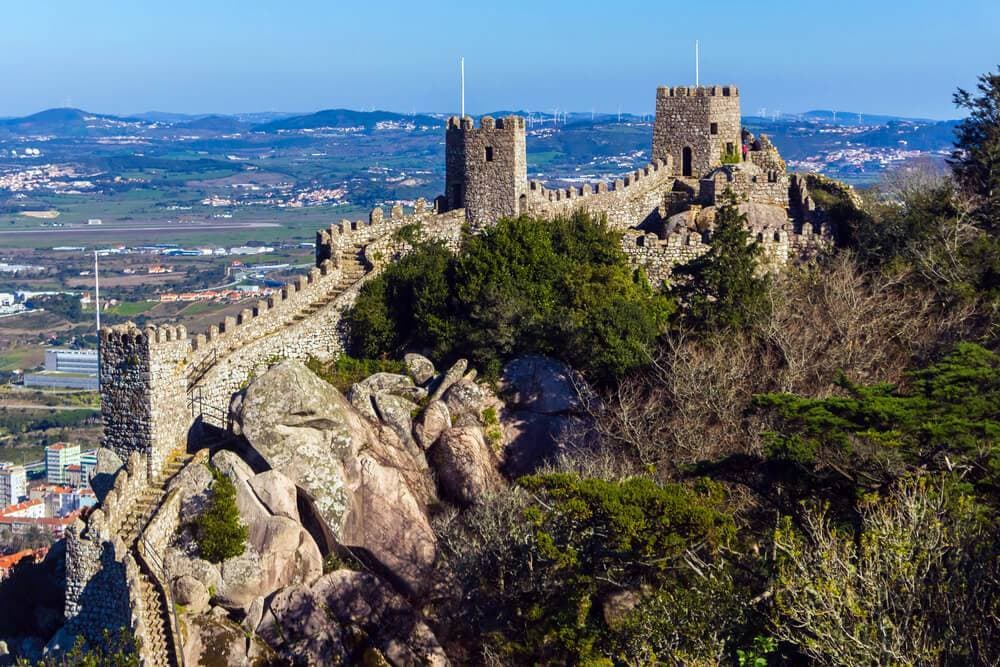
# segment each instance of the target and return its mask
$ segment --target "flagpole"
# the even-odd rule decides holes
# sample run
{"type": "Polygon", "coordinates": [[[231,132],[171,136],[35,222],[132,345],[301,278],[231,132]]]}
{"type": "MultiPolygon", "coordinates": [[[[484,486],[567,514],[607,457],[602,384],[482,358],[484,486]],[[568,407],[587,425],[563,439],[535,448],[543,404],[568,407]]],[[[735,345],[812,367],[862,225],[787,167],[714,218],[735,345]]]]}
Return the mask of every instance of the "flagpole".
{"type": "Polygon", "coordinates": [[[461,118],[464,119],[465,117],[465,82],[464,61],[464,57],[460,57],[461,83],[461,118]]]}
{"type": "Polygon", "coordinates": [[[700,65],[699,42],[697,39],[695,42],[696,78],[696,87],[700,86],[700,65]]]}

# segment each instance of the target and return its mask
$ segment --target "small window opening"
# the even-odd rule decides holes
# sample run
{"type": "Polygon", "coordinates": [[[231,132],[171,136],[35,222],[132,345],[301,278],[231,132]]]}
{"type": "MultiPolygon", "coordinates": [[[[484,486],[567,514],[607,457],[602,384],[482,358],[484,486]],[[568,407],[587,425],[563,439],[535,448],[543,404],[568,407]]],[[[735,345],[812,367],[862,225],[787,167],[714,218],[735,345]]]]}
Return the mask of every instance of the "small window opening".
{"type": "Polygon", "coordinates": [[[492,162],[494,159],[494,150],[492,146],[485,147],[485,158],[486,162],[492,162]]]}
{"type": "Polygon", "coordinates": [[[718,123],[711,123],[710,126],[710,134],[713,135],[717,135],[718,133],[718,123]]]}

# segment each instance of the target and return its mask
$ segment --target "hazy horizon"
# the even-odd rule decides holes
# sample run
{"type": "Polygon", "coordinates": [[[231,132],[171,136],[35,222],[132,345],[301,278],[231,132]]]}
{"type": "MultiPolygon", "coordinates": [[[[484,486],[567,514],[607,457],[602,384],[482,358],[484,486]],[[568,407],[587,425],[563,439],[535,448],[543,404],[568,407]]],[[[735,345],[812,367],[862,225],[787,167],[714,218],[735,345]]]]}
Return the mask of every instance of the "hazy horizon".
{"type": "Polygon", "coordinates": [[[977,76],[996,67],[995,45],[1000,39],[1000,3],[972,0],[942,13],[940,3],[918,0],[903,8],[850,0],[835,7],[786,2],[751,9],[729,0],[706,7],[632,1],[625,10],[590,3],[492,4],[445,3],[426,8],[395,0],[374,5],[336,6],[316,0],[301,0],[265,6],[186,0],[154,6],[109,0],[97,6],[57,0],[5,9],[6,47],[0,55],[0,117],[22,116],[49,108],[70,106],[98,113],[126,115],[156,110],[172,113],[252,113],[256,109],[312,111],[333,108],[452,112],[458,108],[458,57],[466,57],[468,112],[518,108],[641,113],[652,112],[656,86],[694,84],[694,39],[701,40],[701,83],[735,83],[741,87],[744,115],[754,115],[760,108],[794,114],[816,109],[848,109],[870,114],[946,119],[958,117],[950,98],[957,87],[973,87],[977,76]]]}

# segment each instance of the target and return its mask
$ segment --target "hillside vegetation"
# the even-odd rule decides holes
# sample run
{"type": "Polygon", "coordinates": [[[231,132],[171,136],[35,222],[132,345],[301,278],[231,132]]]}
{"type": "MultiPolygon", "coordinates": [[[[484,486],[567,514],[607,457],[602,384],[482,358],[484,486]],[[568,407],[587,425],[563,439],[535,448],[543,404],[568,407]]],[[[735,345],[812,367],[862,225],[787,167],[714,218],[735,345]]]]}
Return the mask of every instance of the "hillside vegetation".
{"type": "Polygon", "coordinates": [[[442,580],[455,592],[434,611],[437,636],[447,638],[449,655],[464,664],[994,665],[1000,662],[1000,487],[1000,328],[1000,73],[982,76],[977,92],[958,92],[955,102],[971,114],[958,128],[950,172],[917,169],[898,173],[860,205],[834,186],[818,197],[841,231],[835,253],[774,276],[761,275],[735,206],[722,207],[711,253],[676,269],[673,284],[658,292],[624,262],[614,233],[585,216],[550,223],[524,218],[506,221],[479,237],[469,238],[460,257],[438,245],[418,243],[411,254],[366,286],[348,319],[355,355],[385,360],[415,349],[446,360],[466,355],[494,373],[504,360],[528,352],[554,356],[576,367],[600,389],[586,400],[589,423],[546,468],[464,512],[438,518],[442,580]]]}

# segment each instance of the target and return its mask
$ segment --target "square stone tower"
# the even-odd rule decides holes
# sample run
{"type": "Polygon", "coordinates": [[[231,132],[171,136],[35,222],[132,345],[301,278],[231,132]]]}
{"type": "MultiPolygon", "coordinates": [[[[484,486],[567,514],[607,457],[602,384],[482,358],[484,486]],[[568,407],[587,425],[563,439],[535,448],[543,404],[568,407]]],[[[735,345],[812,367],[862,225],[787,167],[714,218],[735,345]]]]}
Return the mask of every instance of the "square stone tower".
{"type": "Polygon", "coordinates": [[[526,211],[528,187],[526,163],[526,143],[525,120],[515,115],[497,119],[486,116],[481,119],[479,128],[474,128],[472,118],[449,117],[446,132],[446,187],[444,198],[446,211],[465,208],[467,220],[476,228],[494,224],[500,217],[514,217],[526,211]]]}
{"type": "Polygon", "coordinates": [[[657,89],[652,159],[666,159],[672,157],[677,177],[700,179],[723,163],[723,155],[730,154],[736,159],[742,159],[741,144],[741,121],[739,95],[737,86],[703,86],[699,87],[661,87],[657,89]]]}

